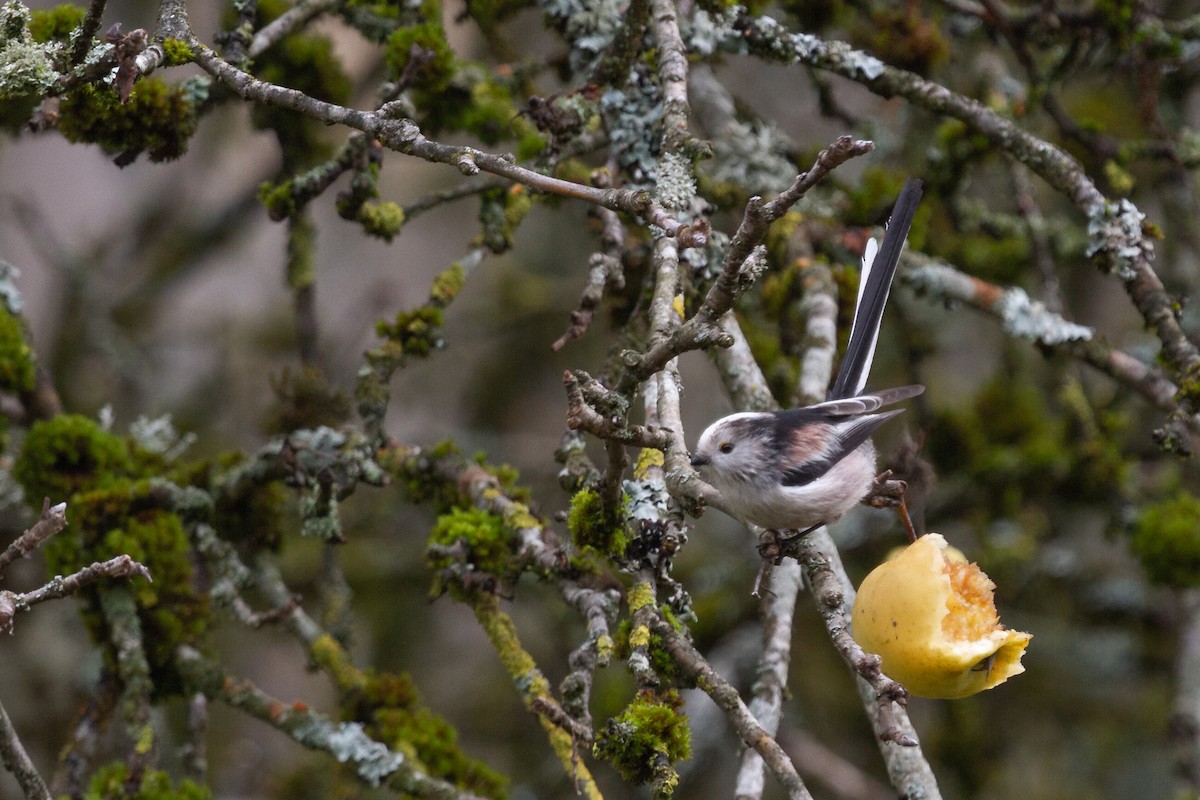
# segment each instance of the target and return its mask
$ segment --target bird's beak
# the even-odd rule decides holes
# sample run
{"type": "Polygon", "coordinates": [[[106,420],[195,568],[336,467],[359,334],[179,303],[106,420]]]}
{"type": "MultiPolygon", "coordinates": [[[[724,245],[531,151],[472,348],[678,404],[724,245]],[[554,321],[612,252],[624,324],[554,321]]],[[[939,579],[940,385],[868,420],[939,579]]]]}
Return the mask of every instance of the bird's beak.
{"type": "Polygon", "coordinates": [[[708,465],[710,462],[709,458],[700,455],[691,456],[690,463],[692,467],[697,468],[708,465]]]}

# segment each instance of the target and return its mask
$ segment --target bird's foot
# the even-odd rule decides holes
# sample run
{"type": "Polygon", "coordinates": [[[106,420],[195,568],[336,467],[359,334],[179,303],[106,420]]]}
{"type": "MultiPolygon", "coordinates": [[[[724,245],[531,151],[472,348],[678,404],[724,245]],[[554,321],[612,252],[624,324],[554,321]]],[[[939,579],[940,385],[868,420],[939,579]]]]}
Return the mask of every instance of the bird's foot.
{"type": "Polygon", "coordinates": [[[781,563],[786,554],[786,543],[792,541],[813,531],[825,523],[820,523],[803,530],[793,529],[765,529],[759,535],[758,551],[762,559],[755,579],[752,593],[753,597],[760,597],[760,589],[768,581],[772,568],[781,563]]]}
{"type": "Polygon", "coordinates": [[[916,541],[917,534],[906,504],[905,495],[907,488],[907,483],[902,480],[893,478],[892,470],[886,470],[874,479],[872,487],[863,502],[875,508],[896,508],[905,527],[906,533],[910,542],[916,541]]]}

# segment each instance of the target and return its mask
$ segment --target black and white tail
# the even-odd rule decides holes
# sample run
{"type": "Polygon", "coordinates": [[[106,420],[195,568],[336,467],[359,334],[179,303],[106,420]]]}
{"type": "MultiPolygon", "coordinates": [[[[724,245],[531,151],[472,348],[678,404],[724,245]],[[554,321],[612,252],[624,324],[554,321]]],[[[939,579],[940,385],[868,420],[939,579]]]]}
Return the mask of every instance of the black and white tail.
{"type": "Polygon", "coordinates": [[[867,381],[876,347],[883,313],[905,241],[922,195],[923,181],[910,177],[905,183],[894,206],[881,246],[873,239],[868,240],[863,259],[858,297],[848,345],[836,378],[828,395],[831,400],[854,397],[862,393],[867,381]]]}

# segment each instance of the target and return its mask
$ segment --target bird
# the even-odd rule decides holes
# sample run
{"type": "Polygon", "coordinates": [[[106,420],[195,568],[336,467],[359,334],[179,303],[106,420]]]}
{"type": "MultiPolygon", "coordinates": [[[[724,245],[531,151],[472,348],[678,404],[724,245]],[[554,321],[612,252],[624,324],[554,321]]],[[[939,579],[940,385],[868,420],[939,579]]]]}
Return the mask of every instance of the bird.
{"type": "Polygon", "coordinates": [[[924,188],[921,180],[909,177],[898,195],[881,244],[870,238],[864,251],[858,296],[847,349],[825,401],[805,407],[779,411],[735,413],[714,421],[702,434],[690,462],[704,480],[719,491],[725,511],[740,520],[768,530],[799,530],[802,534],[839,519],[868,495],[876,482],[876,451],[870,437],[879,426],[905,409],[879,410],[923,393],[924,386],[912,385],[877,391],[864,391],[878,340],[880,325],[898,262],[924,188]]]}

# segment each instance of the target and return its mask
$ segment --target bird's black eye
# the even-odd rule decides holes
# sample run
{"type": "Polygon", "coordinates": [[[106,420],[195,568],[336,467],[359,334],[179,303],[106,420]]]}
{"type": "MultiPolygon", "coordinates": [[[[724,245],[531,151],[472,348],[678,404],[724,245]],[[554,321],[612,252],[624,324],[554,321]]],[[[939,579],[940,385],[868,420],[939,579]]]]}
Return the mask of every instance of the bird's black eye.
{"type": "Polygon", "coordinates": [[[721,453],[726,454],[730,453],[734,449],[734,445],[730,442],[723,442],[718,448],[721,453]]]}

